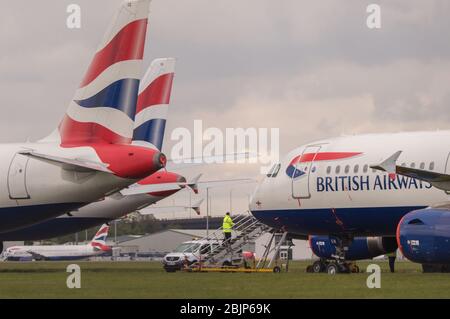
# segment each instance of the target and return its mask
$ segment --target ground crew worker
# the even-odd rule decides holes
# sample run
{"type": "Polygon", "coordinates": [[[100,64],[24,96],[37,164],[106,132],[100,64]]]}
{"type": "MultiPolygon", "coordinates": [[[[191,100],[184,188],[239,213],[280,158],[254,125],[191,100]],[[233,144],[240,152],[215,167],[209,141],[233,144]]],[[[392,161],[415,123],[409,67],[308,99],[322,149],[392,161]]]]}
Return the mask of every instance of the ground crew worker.
{"type": "Polygon", "coordinates": [[[223,228],[222,226],[224,237],[224,242],[223,242],[225,245],[229,245],[230,244],[232,228],[234,224],[232,219],[230,216],[230,212],[227,212],[223,220],[223,228]]]}
{"type": "Polygon", "coordinates": [[[396,255],[396,251],[386,254],[387,258],[388,257],[390,272],[393,273],[395,272],[395,265],[396,255]]]}

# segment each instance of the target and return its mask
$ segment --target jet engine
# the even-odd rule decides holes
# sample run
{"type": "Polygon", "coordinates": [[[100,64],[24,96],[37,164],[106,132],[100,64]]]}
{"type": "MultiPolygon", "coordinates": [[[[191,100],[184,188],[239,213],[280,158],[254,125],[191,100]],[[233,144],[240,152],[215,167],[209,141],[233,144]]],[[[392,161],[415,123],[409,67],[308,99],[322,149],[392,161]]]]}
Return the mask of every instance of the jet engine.
{"type": "Polygon", "coordinates": [[[397,242],[404,256],[410,260],[422,264],[424,272],[435,271],[450,271],[450,204],[446,204],[432,207],[411,212],[404,216],[397,226],[397,242]]]}
{"type": "MultiPolygon", "coordinates": [[[[345,252],[345,258],[348,260],[355,260],[370,259],[384,254],[393,252],[397,249],[397,245],[395,237],[355,237],[351,244],[345,252]]],[[[336,253],[337,239],[332,237],[324,236],[310,236],[309,239],[311,248],[314,254],[319,257],[325,259],[332,259],[336,253]]]]}

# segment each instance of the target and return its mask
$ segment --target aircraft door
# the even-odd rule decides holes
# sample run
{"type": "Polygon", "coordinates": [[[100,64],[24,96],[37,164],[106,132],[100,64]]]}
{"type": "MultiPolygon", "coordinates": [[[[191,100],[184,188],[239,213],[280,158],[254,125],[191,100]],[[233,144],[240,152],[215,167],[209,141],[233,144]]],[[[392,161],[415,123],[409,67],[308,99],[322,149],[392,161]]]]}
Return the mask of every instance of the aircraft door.
{"type": "Polygon", "coordinates": [[[11,199],[29,199],[30,197],[26,187],[26,170],[29,158],[30,157],[17,153],[16,153],[10,165],[8,173],[8,182],[7,180],[9,195],[11,199]]]}
{"type": "Polygon", "coordinates": [[[314,161],[317,155],[321,148],[321,146],[307,146],[304,150],[301,156],[294,165],[295,165],[295,169],[291,177],[292,179],[292,196],[295,198],[305,199],[311,197],[310,188],[310,178],[311,170],[313,167],[314,161]]]}

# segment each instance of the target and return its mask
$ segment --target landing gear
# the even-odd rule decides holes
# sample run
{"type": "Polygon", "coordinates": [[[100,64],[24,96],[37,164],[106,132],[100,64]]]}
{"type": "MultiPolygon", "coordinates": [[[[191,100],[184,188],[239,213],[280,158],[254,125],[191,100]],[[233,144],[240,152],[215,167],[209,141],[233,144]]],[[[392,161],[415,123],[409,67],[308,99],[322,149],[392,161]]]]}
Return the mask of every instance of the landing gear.
{"type": "Polygon", "coordinates": [[[326,272],[331,275],[335,275],[336,273],[340,272],[339,269],[338,265],[334,263],[330,263],[326,268],[326,272]]]}
{"type": "Polygon", "coordinates": [[[312,272],[317,273],[319,273],[324,272],[327,267],[328,263],[324,259],[320,259],[320,260],[315,261],[312,266],[312,272]]]}
{"type": "Polygon", "coordinates": [[[332,275],[339,273],[359,273],[360,269],[356,264],[349,262],[345,259],[345,254],[353,240],[352,236],[347,236],[343,237],[334,237],[335,241],[336,253],[330,257],[333,257],[330,259],[320,258],[322,259],[316,261],[311,265],[307,267],[306,271],[312,273],[321,273],[325,272],[332,275]]]}

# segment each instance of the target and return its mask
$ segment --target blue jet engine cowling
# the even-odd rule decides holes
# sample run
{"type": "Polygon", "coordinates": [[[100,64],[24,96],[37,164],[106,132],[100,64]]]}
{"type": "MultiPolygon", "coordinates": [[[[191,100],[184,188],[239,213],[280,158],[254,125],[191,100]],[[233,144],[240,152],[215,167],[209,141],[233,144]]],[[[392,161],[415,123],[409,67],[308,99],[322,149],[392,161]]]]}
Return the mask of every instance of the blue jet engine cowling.
{"type": "MultiPolygon", "coordinates": [[[[356,260],[369,259],[388,253],[396,251],[397,245],[395,237],[355,237],[345,254],[345,258],[348,260],[356,260]]],[[[337,238],[326,236],[310,236],[309,239],[311,248],[314,254],[320,258],[331,259],[336,254],[337,238]]]]}

